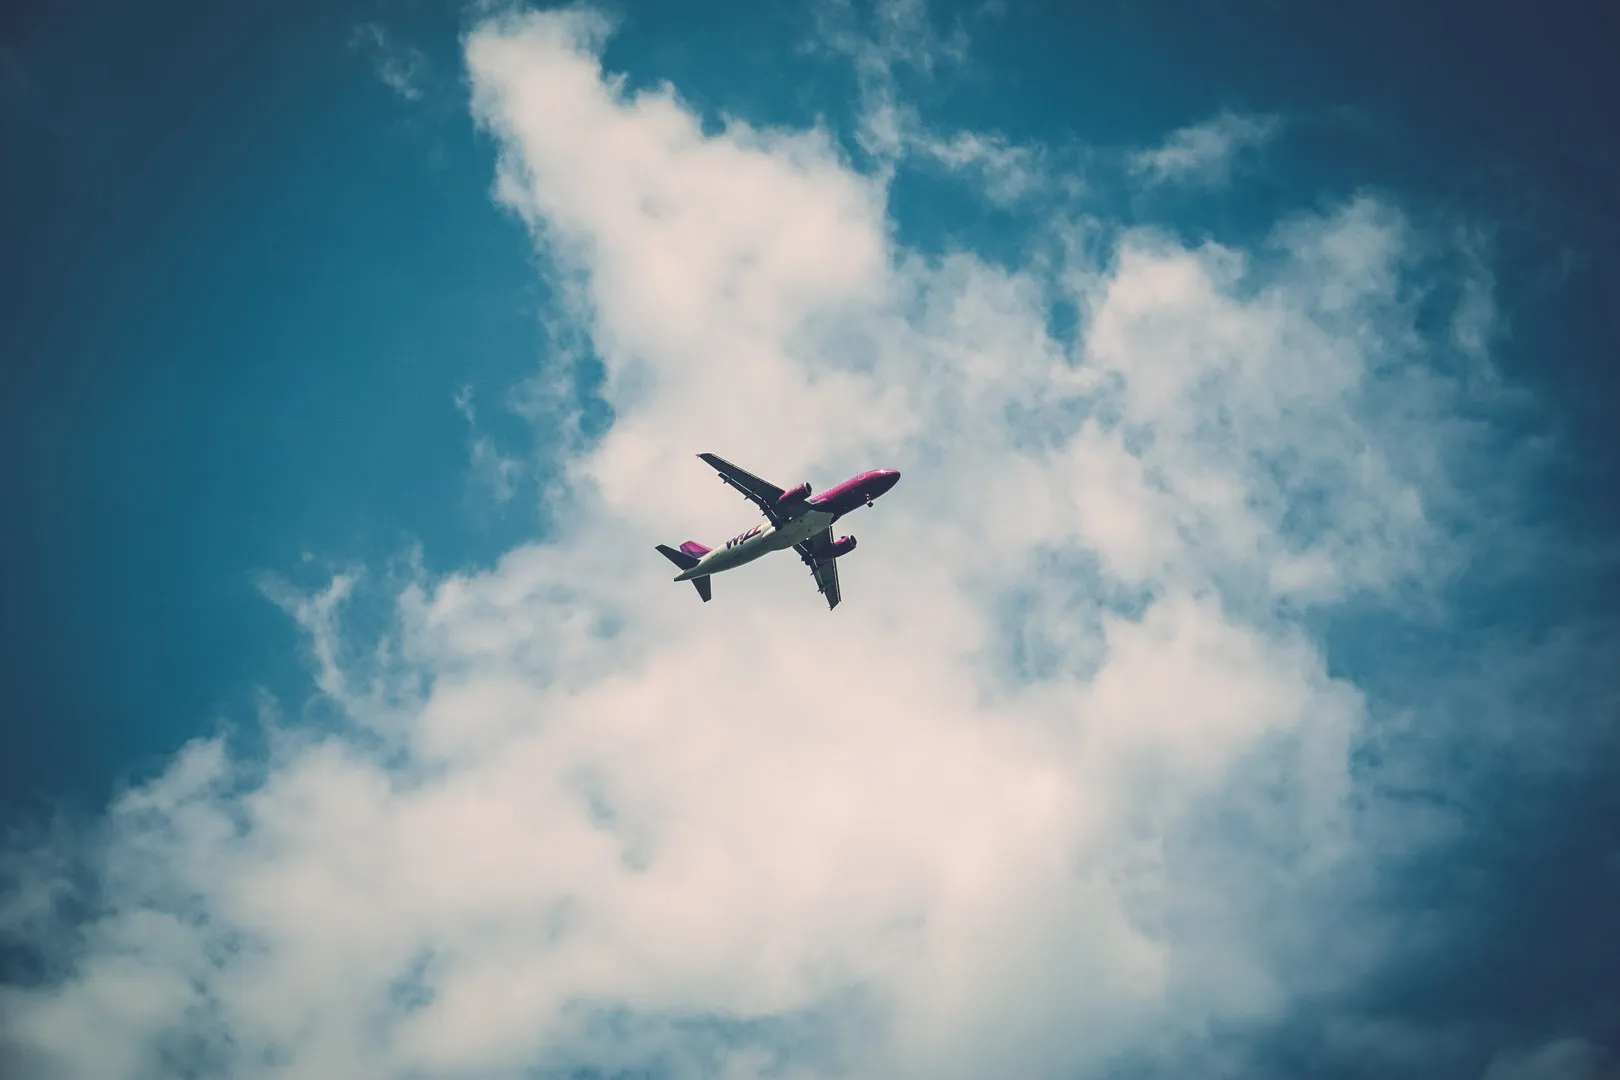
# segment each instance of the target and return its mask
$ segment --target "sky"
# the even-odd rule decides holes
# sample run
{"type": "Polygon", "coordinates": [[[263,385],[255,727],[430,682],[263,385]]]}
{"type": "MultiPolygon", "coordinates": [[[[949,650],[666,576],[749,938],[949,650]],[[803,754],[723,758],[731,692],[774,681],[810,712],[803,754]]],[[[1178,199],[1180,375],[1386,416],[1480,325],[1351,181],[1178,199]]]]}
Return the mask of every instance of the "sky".
{"type": "Polygon", "coordinates": [[[75,0],[0,13],[1,478],[0,1077],[256,1078],[1389,1077],[1586,1080],[1620,1075],[1620,506],[1618,142],[1620,16],[1604,5],[1167,3],[719,2],[535,8],[397,0],[249,5],[75,0]],[[786,487],[895,467],[897,488],[839,528],[860,537],[832,614],[785,555],[719,578],[703,606],[652,547],[736,534],[754,515],[693,456],[712,450],[786,487]]]}

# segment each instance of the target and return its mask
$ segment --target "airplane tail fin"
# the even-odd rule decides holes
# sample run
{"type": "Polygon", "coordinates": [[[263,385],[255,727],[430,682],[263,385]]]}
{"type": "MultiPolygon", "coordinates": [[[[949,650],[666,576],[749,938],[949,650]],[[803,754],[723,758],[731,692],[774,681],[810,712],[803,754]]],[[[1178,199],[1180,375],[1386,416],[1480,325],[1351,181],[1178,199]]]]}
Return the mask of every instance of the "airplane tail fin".
{"type": "MultiPolygon", "coordinates": [[[[663,545],[657,545],[656,550],[684,572],[690,570],[698,564],[701,557],[690,549],[697,549],[705,553],[709,550],[689,540],[679,550],[663,545]]],[[[708,575],[686,579],[691,580],[704,603],[711,599],[711,580],[708,575]]],[[[680,576],[675,580],[683,580],[680,576]]]]}
{"type": "Polygon", "coordinates": [[[700,556],[684,550],[678,550],[661,544],[656,546],[656,550],[683,571],[689,570],[698,564],[700,556]]]}

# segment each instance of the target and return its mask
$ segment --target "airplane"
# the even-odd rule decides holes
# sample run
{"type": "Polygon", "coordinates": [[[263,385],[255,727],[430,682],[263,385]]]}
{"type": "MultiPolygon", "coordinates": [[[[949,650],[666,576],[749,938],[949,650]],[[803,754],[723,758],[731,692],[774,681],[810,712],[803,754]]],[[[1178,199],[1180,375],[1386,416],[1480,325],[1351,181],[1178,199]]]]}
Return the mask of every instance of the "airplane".
{"type": "Polygon", "coordinates": [[[771,552],[792,547],[811,571],[820,593],[825,597],[831,611],[842,600],[835,560],[855,549],[855,537],[846,535],[834,541],[831,527],[838,519],[890,491],[901,477],[896,470],[873,470],[861,473],[815,496],[808,481],[791,490],[782,489],[708,452],[697,456],[716,470],[723,482],[739,491],[762,511],[766,520],[713,549],[691,540],[675,548],[657,544],[656,550],[681,569],[674,582],[691,581],[705,604],[711,599],[711,575],[749,563],[771,552]]]}

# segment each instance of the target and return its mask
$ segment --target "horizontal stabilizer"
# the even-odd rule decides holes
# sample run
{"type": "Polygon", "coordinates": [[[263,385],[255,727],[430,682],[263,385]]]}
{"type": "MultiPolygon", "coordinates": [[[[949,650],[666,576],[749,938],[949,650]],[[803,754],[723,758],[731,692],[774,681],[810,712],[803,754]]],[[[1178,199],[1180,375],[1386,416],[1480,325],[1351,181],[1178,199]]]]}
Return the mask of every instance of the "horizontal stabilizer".
{"type": "MultiPolygon", "coordinates": [[[[677,550],[664,545],[657,545],[656,550],[684,572],[689,571],[700,562],[699,556],[686,550],[677,550]]],[[[705,603],[711,600],[711,578],[707,575],[684,579],[690,580],[705,603]]],[[[708,549],[691,541],[682,545],[683,549],[690,547],[699,549],[706,553],[708,549]]],[[[683,580],[679,575],[676,580],[683,580]]]]}

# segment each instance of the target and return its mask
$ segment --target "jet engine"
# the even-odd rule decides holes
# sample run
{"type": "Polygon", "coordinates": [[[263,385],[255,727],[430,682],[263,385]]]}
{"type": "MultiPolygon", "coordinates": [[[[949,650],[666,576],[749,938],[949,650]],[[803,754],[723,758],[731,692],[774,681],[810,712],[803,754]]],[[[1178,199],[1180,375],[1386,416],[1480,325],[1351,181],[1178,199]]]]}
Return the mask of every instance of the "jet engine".
{"type": "Polygon", "coordinates": [[[788,504],[808,499],[812,491],[810,482],[805,482],[799,486],[783,493],[779,499],[779,503],[788,504]]]}
{"type": "Polygon", "coordinates": [[[852,536],[843,536],[832,545],[830,551],[831,557],[837,558],[847,554],[854,550],[856,546],[856,539],[852,536]]]}

